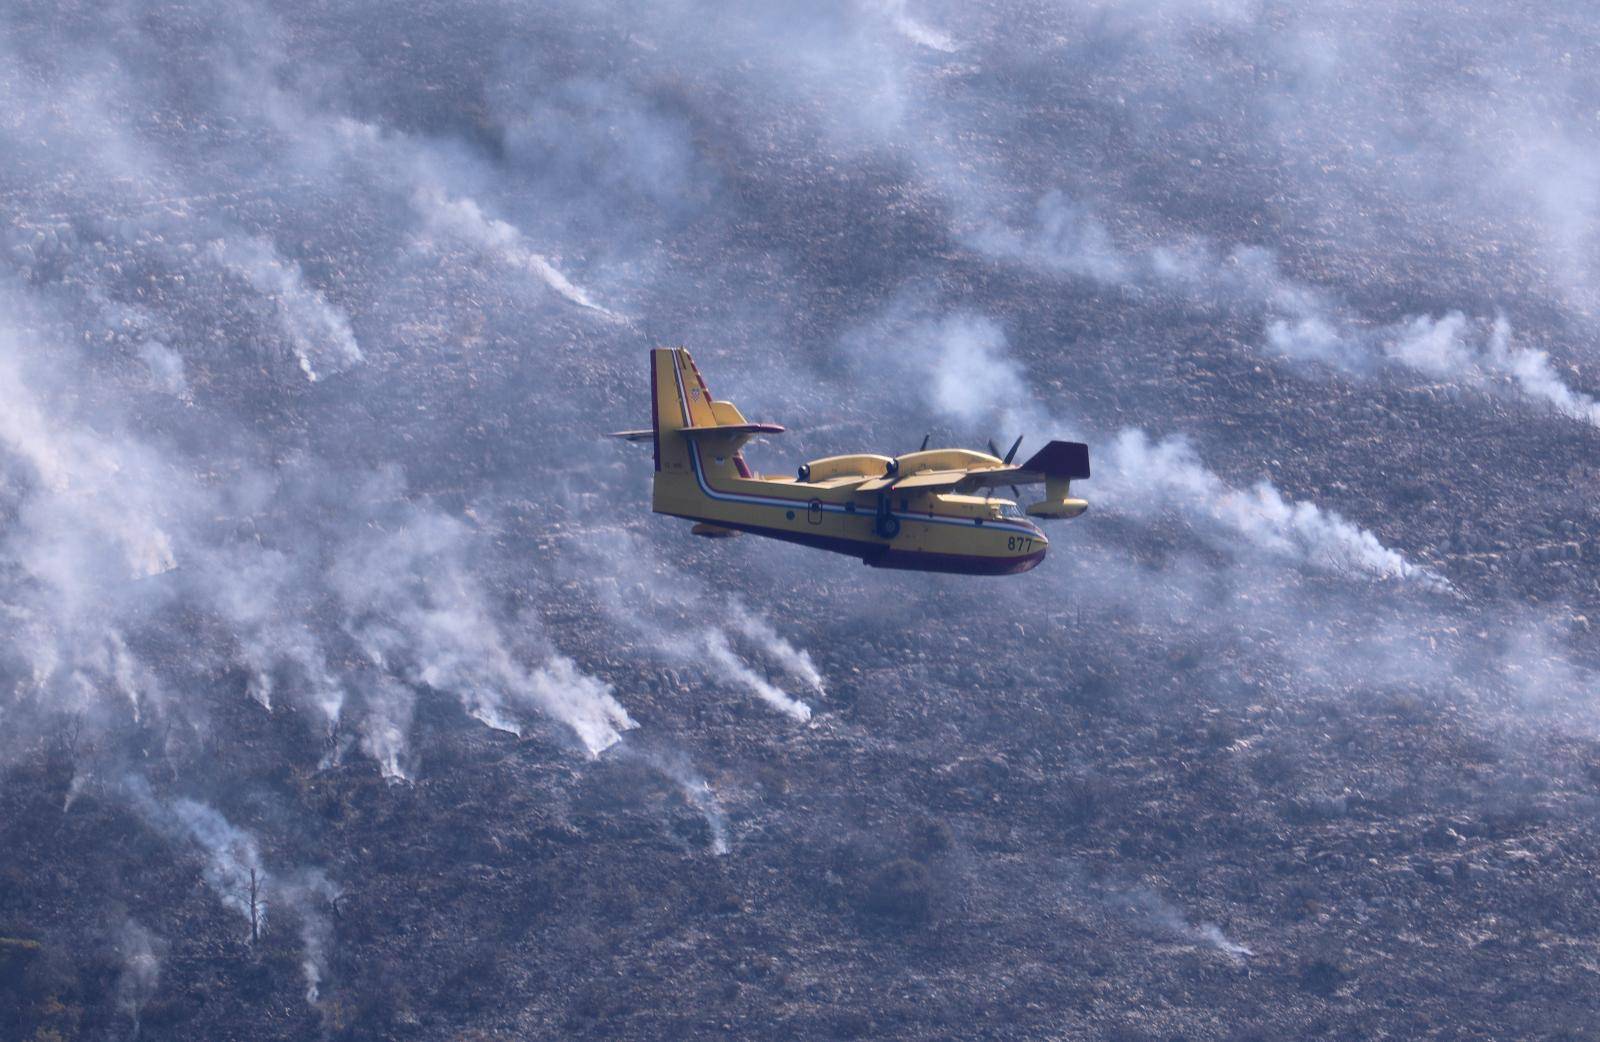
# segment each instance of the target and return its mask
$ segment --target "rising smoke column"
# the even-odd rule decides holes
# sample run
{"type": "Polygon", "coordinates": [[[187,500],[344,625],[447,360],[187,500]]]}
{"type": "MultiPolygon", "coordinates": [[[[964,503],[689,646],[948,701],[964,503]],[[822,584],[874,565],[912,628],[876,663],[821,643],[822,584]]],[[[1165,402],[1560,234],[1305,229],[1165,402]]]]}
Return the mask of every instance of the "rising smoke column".
{"type": "Polygon", "coordinates": [[[751,609],[739,598],[731,598],[728,607],[729,625],[739,634],[793,676],[802,680],[819,695],[826,696],[826,683],[811,656],[806,650],[797,647],[780,635],[767,619],[751,609]]]}
{"type": "MultiPolygon", "coordinates": [[[[1314,504],[1292,502],[1265,479],[1246,490],[1234,487],[1204,465],[1187,439],[1179,436],[1156,440],[1141,429],[1128,429],[1111,438],[1087,436],[1098,447],[1093,490],[1096,510],[1148,518],[1174,512],[1211,530],[1212,538],[1295,565],[1316,570],[1402,579],[1436,590],[1448,587],[1444,580],[1385,546],[1372,533],[1314,504]]],[[[1022,366],[1009,355],[1005,333],[992,319],[961,313],[930,320],[891,314],[889,328],[910,345],[909,363],[936,376],[926,384],[930,405],[969,430],[985,422],[1002,429],[1066,434],[1078,425],[1054,417],[1034,402],[1022,366]]]]}
{"type": "Polygon", "coordinates": [[[1194,944],[1203,945],[1221,952],[1232,960],[1241,961],[1255,954],[1251,949],[1228,938],[1217,924],[1206,922],[1193,925],[1169,902],[1147,888],[1138,888],[1115,891],[1107,895],[1108,903],[1142,927],[1177,937],[1194,944]]]}
{"type": "Polygon", "coordinates": [[[301,869],[275,882],[274,895],[293,909],[299,918],[302,947],[301,971],[305,984],[304,997],[308,1005],[316,1005],[320,1000],[322,987],[328,972],[328,958],[334,942],[334,931],[330,911],[342,894],[342,888],[321,869],[301,869]]]}
{"type": "Polygon", "coordinates": [[[1375,324],[1358,316],[1331,291],[1287,275],[1274,251],[1250,245],[1219,252],[1201,240],[1131,251],[1118,248],[1104,224],[1085,206],[1054,190],[1040,199],[1032,228],[1021,232],[990,218],[966,240],[986,254],[1106,284],[1180,293],[1197,305],[1214,304],[1260,312],[1264,317],[1264,347],[1284,357],[1323,363],[1356,375],[1369,375],[1385,360],[1465,386],[1482,386],[1498,376],[1521,396],[1585,423],[1600,427],[1600,400],[1572,389],[1551,363],[1548,352],[1512,345],[1510,324],[1498,313],[1486,336],[1475,331],[1462,311],[1450,311],[1437,318],[1415,314],[1390,325],[1375,324]]]}
{"type": "Polygon", "coordinates": [[[172,840],[193,844],[203,855],[202,873],[207,885],[223,905],[241,915],[249,925],[254,910],[257,927],[266,921],[267,908],[264,898],[253,911],[250,904],[252,887],[260,894],[265,894],[267,880],[256,837],[251,833],[232,824],[217,809],[196,800],[181,798],[167,802],[159,801],[143,778],[129,778],[124,787],[134,807],[148,824],[172,840]]]}
{"type": "Polygon", "coordinates": [[[208,887],[223,905],[238,913],[252,930],[266,931],[274,907],[293,910],[299,918],[306,1002],[316,1004],[334,937],[328,909],[343,891],[321,868],[299,868],[281,872],[268,872],[255,834],[230,822],[220,811],[205,803],[188,798],[160,801],[143,778],[128,778],[122,787],[135,808],[148,824],[173,841],[191,844],[203,854],[202,873],[208,887]]]}
{"type": "Polygon", "coordinates": [[[707,826],[712,853],[720,857],[730,852],[730,828],[727,814],[710,783],[681,750],[644,747],[636,743],[619,745],[612,755],[635,760],[643,763],[672,782],[688,805],[701,815],[707,826]]]}
{"type": "MultiPolygon", "coordinates": [[[[523,712],[545,713],[571,728],[591,757],[616,742],[625,730],[637,726],[606,684],[583,673],[571,659],[551,651],[519,647],[488,606],[486,595],[467,565],[469,533],[462,523],[435,513],[412,509],[394,530],[371,540],[354,540],[344,548],[331,578],[346,611],[345,627],[377,667],[405,678],[406,682],[456,694],[468,713],[489,726],[521,734],[523,712]],[[532,654],[542,658],[542,664],[530,665],[525,659],[532,654]]],[[[398,733],[393,719],[373,721],[382,729],[375,742],[392,743],[398,733]]],[[[525,632],[534,622],[524,618],[518,628],[525,632]]]]}
{"type": "Polygon", "coordinates": [[[606,554],[596,557],[586,542],[572,546],[573,555],[563,561],[567,572],[577,570],[593,584],[601,608],[612,622],[637,635],[654,655],[698,669],[747,692],[793,719],[804,723],[812,717],[812,708],[763,676],[735,650],[734,636],[741,636],[788,672],[801,679],[820,694],[825,694],[824,680],[807,653],[782,639],[768,622],[741,601],[715,598],[699,581],[661,561],[660,553],[634,534],[620,529],[606,530],[609,544],[606,554]]]}
{"type": "Polygon", "coordinates": [[[322,293],[306,285],[298,265],[281,257],[268,239],[258,236],[214,241],[210,246],[211,255],[230,271],[242,277],[273,306],[278,321],[302,372],[313,383],[329,372],[343,370],[364,360],[346,315],[330,304],[322,293]]]}
{"type": "Polygon", "coordinates": [[[1438,318],[1417,315],[1388,330],[1382,338],[1387,357],[1426,374],[1467,384],[1484,384],[1497,377],[1510,381],[1526,398],[1544,404],[1573,419],[1600,428],[1600,400],[1573,390],[1560,378],[1547,352],[1513,345],[1511,325],[1503,314],[1497,314],[1484,336],[1480,323],[1471,323],[1462,312],[1451,311],[1438,318]]]}
{"type": "MultiPolygon", "coordinates": [[[[21,563],[34,574],[68,591],[78,579],[81,552],[95,552],[100,568],[109,565],[108,553],[118,553],[129,577],[151,577],[172,569],[179,564],[164,519],[180,508],[183,485],[158,456],[141,446],[65,420],[42,395],[34,392],[18,359],[24,356],[21,331],[0,326],[0,447],[10,459],[25,467],[33,494],[25,501],[19,521],[36,542],[12,546],[26,553],[21,563]]],[[[30,344],[31,355],[43,350],[30,344]]]]}
{"type": "Polygon", "coordinates": [[[159,987],[161,968],[161,954],[164,944],[160,938],[134,919],[130,918],[124,921],[115,945],[122,964],[116,986],[116,1004],[118,1012],[132,1021],[131,1038],[137,1039],[140,1032],[140,1015],[159,987]]]}
{"type": "Polygon", "coordinates": [[[1127,429],[1110,442],[1109,463],[1096,471],[1104,480],[1097,488],[1108,508],[1147,518],[1165,512],[1209,520],[1213,525],[1280,559],[1316,570],[1410,580],[1432,589],[1448,589],[1448,582],[1381,543],[1374,534],[1312,504],[1291,502],[1265,479],[1246,491],[1231,487],[1200,463],[1188,441],[1180,437],[1154,442],[1142,431],[1127,429]]]}
{"type": "MultiPolygon", "coordinates": [[[[408,781],[412,778],[410,762],[413,758],[409,737],[416,699],[413,689],[394,677],[374,670],[374,675],[361,687],[364,716],[359,726],[361,749],[377,763],[383,778],[393,781],[408,781]]],[[[374,666],[381,667],[384,662],[375,659],[374,666]]]]}
{"type": "Polygon", "coordinates": [[[506,221],[485,215],[477,202],[469,198],[452,198],[436,186],[424,185],[413,193],[413,205],[422,218],[426,236],[452,239],[482,253],[498,264],[530,274],[567,301],[611,320],[620,320],[620,316],[594,301],[585,290],[574,284],[544,255],[531,249],[518,229],[506,221]]]}
{"type": "Polygon", "coordinates": [[[701,645],[713,670],[729,680],[753,692],[764,702],[800,722],[808,721],[812,714],[810,707],[763,678],[738,657],[724,632],[715,628],[707,628],[701,632],[701,645]]]}
{"type": "Polygon", "coordinates": [[[882,9],[897,32],[915,44],[940,53],[951,54],[961,49],[959,44],[945,32],[932,27],[912,16],[908,9],[908,0],[880,0],[882,9]]]}

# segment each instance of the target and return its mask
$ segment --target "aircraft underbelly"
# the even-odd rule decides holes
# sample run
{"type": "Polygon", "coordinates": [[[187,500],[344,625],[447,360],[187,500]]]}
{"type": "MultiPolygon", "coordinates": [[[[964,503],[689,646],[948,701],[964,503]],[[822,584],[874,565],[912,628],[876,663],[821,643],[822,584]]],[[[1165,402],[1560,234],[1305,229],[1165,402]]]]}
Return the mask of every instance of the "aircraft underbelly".
{"type": "Polygon", "coordinates": [[[804,503],[798,503],[792,521],[784,510],[772,511],[780,521],[775,524],[757,516],[754,508],[708,510],[704,508],[660,509],[656,511],[749,533],[856,557],[872,567],[964,574],[1007,575],[1031,570],[1043,560],[1048,548],[1047,541],[1020,533],[1010,535],[998,530],[981,531],[906,518],[897,537],[888,541],[871,534],[873,519],[869,513],[825,518],[814,524],[808,522],[804,503]]]}

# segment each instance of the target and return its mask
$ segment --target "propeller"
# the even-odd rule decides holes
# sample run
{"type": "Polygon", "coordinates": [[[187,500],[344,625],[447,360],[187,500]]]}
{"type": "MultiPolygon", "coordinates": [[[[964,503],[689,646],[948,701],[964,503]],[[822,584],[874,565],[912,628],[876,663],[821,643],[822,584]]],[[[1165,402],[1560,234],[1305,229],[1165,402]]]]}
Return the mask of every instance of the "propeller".
{"type": "MultiPolygon", "coordinates": [[[[1014,458],[1023,440],[1023,436],[1019,435],[1017,439],[1003,457],[1003,464],[1009,466],[1014,458]]],[[[988,442],[988,447],[992,456],[1000,457],[1000,452],[992,437],[988,442]]],[[[1020,498],[1020,490],[1015,484],[1010,486],[1015,497],[1020,498]]]]}
{"type": "Polygon", "coordinates": [[[923,451],[927,449],[931,436],[931,432],[925,434],[918,451],[923,451]]]}

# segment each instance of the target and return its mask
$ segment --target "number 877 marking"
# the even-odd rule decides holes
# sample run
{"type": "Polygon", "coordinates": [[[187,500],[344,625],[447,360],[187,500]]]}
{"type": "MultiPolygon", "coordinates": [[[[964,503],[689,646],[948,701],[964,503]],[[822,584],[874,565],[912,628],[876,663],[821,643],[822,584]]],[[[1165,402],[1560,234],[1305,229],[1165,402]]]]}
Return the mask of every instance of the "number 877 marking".
{"type": "Polygon", "coordinates": [[[1033,537],[1019,536],[1008,537],[1008,550],[1015,551],[1030,551],[1034,542],[1033,537]]]}

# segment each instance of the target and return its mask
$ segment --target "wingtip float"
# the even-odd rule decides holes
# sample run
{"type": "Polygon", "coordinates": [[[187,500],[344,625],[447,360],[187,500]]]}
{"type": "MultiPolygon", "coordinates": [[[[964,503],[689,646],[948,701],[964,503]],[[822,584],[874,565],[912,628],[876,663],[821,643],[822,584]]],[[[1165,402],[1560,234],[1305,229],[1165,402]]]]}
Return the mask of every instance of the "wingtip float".
{"type": "Polygon", "coordinates": [[[779,425],[748,422],[733,403],[714,399],[686,348],[651,350],[652,428],[614,433],[613,437],[653,443],[653,511],[694,521],[693,534],[716,538],[748,533],[855,556],[874,567],[971,574],[1014,574],[1032,569],[1043,560],[1050,543],[1033,520],[1079,517],[1089,504],[1071,496],[1070,482],[1091,477],[1086,444],[1053,440],[1020,465],[1013,464],[1021,439],[1004,455],[957,449],[922,449],[899,456],[859,454],[828,457],[801,464],[795,477],[753,475],[740,450],[754,435],[784,431],[779,425]],[[1013,502],[977,492],[1043,483],[1045,497],[1022,510],[1013,502]]]}

